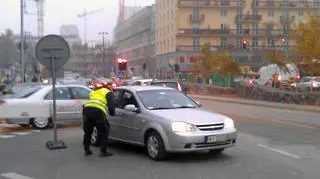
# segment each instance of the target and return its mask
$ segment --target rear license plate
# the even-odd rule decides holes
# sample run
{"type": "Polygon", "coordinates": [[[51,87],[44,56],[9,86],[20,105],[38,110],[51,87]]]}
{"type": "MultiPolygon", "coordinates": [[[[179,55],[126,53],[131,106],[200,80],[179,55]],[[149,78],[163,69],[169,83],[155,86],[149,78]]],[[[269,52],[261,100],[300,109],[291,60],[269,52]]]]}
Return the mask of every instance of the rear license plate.
{"type": "Polygon", "coordinates": [[[213,143],[217,142],[226,141],[227,139],[227,135],[217,135],[215,136],[206,136],[205,139],[205,143],[213,143]]]}

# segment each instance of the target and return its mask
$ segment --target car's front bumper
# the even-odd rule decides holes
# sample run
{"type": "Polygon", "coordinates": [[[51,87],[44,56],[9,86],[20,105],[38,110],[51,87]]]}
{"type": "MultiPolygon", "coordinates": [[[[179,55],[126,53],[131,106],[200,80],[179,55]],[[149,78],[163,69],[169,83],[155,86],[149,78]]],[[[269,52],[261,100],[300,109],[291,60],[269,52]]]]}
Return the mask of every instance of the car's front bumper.
{"type": "Polygon", "coordinates": [[[233,129],[225,129],[214,131],[196,131],[188,133],[179,133],[169,132],[168,135],[168,139],[166,149],[169,152],[189,152],[206,150],[217,149],[222,149],[231,147],[235,145],[237,137],[237,132],[235,128],[231,128],[233,129]],[[215,142],[210,143],[206,143],[205,138],[209,136],[215,136],[223,138],[223,140],[218,140],[215,142]]]}

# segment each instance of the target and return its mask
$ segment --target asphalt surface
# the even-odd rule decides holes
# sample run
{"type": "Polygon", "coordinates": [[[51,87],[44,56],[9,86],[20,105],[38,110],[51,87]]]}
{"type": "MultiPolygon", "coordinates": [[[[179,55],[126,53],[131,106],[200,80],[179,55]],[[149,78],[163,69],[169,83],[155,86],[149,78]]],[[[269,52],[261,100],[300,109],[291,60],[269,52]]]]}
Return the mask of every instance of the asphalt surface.
{"type": "Polygon", "coordinates": [[[98,148],[93,148],[95,155],[88,157],[83,156],[81,141],[82,133],[80,127],[59,129],[59,137],[65,141],[68,148],[54,151],[46,150],[45,142],[52,139],[52,130],[39,131],[35,130],[29,130],[17,133],[0,134],[0,179],[10,178],[15,179],[81,179],[93,178],[136,179],[236,179],[319,179],[320,173],[320,137],[319,114],[240,105],[201,100],[203,107],[213,111],[222,113],[234,119],[239,131],[239,137],[236,147],[226,150],[221,156],[212,156],[207,153],[181,154],[173,156],[167,161],[159,162],[151,161],[145,154],[143,149],[133,146],[115,143],[110,146],[110,151],[116,155],[108,158],[98,158],[98,148]]]}

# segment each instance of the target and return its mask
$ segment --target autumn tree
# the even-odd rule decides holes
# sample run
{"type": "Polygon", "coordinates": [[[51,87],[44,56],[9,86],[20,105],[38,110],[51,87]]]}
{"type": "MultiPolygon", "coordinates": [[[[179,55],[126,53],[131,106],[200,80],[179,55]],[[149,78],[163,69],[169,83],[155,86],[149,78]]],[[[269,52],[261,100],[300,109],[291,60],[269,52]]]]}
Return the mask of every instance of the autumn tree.
{"type": "Polygon", "coordinates": [[[320,71],[319,65],[314,65],[320,63],[320,40],[319,42],[320,36],[320,17],[318,16],[314,16],[310,14],[308,14],[306,18],[306,21],[302,21],[295,24],[294,24],[290,34],[292,39],[294,39],[296,43],[296,45],[294,49],[295,53],[302,59],[302,62],[308,66],[307,70],[309,75],[312,75],[320,71]]]}
{"type": "Polygon", "coordinates": [[[210,44],[206,43],[204,46],[201,50],[201,52],[199,58],[193,67],[195,73],[200,73],[202,77],[203,77],[207,80],[212,73],[215,73],[225,77],[228,75],[229,79],[229,86],[230,84],[230,75],[236,75],[241,73],[240,67],[239,67],[238,63],[233,60],[229,57],[229,53],[222,51],[213,53],[210,48],[210,44]]]}
{"type": "Polygon", "coordinates": [[[215,60],[214,55],[211,50],[210,48],[210,44],[208,43],[206,43],[201,49],[200,54],[196,62],[192,67],[193,74],[194,78],[198,73],[202,74],[200,75],[207,80],[212,72],[216,71],[218,66],[219,66],[217,61],[215,60]]]}
{"type": "Polygon", "coordinates": [[[275,50],[271,52],[266,55],[266,58],[269,63],[269,64],[273,64],[277,66],[278,66],[281,71],[286,73],[290,73],[290,72],[286,64],[286,59],[285,61],[286,57],[280,52],[275,50]]]}

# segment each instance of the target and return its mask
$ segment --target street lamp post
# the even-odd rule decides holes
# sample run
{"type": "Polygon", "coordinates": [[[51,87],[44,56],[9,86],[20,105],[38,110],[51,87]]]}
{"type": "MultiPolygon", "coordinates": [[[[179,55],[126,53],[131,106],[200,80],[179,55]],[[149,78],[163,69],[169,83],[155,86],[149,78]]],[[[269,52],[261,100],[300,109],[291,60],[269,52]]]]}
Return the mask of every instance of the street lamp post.
{"type": "Polygon", "coordinates": [[[20,54],[21,70],[21,81],[24,82],[25,82],[25,77],[24,72],[25,74],[24,65],[25,67],[24,60],[24,42],[25,44],[24,37],[24,0],[20,0],[20,27],[21,25],[20,30],[20,54]]]}
{"type": "Polygon", "coordinates": [[[103,51],[102,53],[103,67],[102,73],[103,71],[103,76],[106,74],[105,69],[106,69],[105,64],[105,35],[108,35],[108,32],[100,32],[97,34],[102,35],[102,51],[103,51]]]}

